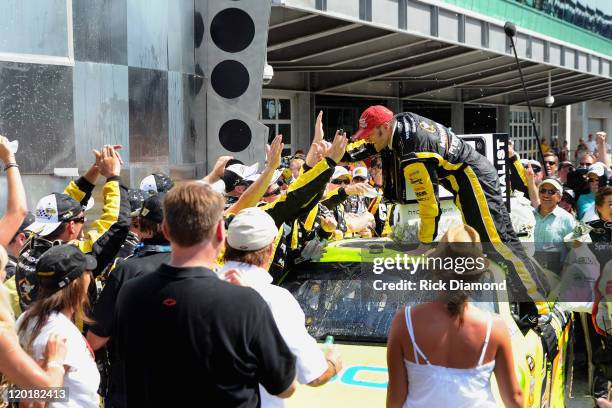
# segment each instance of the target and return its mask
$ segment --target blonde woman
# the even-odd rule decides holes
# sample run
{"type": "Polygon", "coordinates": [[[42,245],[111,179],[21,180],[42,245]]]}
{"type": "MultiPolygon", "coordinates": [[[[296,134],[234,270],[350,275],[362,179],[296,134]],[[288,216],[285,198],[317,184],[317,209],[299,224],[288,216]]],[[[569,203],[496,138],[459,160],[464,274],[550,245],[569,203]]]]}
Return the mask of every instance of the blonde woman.
{"type": "MultiPolygon", "coordinates": [[[[0,376],[3,384],[10,383],[22,387],[60,387],[63,383],[63,364],[66,354],[65,341],[56,334],[51,335],[46,345],[43,364],[46,368],[41,368],[20,346],[14,326],[14,320],[6,288],[0,283],[0,376]]],[[[0,245],[0,273],[4,274],[4,269],[8,261],[8,257],[4,248],[0,245]]]]}
{"type": "MultiPolygon", "coordinates": [[[[469,302],[466,292],[455,291],[444,293],[435,301],[412,307],[408,306],[397,313],[391,327],[388,339],[387,357],[389,373],[387,407],[400,408],[426,407],[430,408],[443,407],[465,408],[470,407],[493,408],[497,406],[491,391],[491,376],[494,372],[505,407],[519,408],[523,406],[523,396],[515,374],[511,345],[508,330],[501,318],[477,308],[475,304],[469,302]]],[[[473,257],[482,256],[479,234],[474,229],[466,225],[459,225],[451,228],[444,236],[433,256],[438,257],[473,257]]],[[[461,275],[462,281],[477,282],[487,269],[474,267],[461,275]]],[[[445,281],[458,278],[454,271],[435,271],[435,278],[445,281]]]]}

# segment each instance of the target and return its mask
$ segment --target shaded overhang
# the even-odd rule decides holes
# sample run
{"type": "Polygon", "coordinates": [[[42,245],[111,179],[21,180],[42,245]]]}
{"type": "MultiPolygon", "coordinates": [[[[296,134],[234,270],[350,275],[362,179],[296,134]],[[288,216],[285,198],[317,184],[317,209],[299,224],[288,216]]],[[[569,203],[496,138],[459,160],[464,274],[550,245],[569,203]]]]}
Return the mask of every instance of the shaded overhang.
{"type": "MultiPolygon", "coordinates": [[[[416,33],[391,24],[382,24],[351,17],[341,13],[317,10],[302,0],[278,0],[273,7],[269,25],[267,58],[275,73],[274,79],[266,88],[310,92],[322,94],[454,103],[493,105],[520,105],[526,102],[512,50],[503,31],[503,22],[491,22],[429,4],[410,1],[406,6],[413,23],[421,32],[416,33]],[[411,5],[418,8],[416,18],[410,9],[411,5]]],[[[592,99],[612,102],[611,57],[539,37],[533,33],[523,33],[520,28],[515,43],[532,105],[545,106],[544,99],[548,94],[549,79],[556,107],[592,99]]],[[[405,18],[410,29],[410,18],[405,18]]]]}

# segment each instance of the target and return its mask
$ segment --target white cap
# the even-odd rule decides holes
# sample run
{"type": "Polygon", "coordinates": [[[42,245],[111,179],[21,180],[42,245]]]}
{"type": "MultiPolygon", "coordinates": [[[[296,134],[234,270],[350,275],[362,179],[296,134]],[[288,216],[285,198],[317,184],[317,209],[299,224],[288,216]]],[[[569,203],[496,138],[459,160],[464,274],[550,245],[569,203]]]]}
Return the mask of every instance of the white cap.
{"type": "Polygon", "coordinates": [[[256,174],[258,170],[259,164],[258,162],[250,166],[248,166],[241,164],[234,164],[229,166],[224,169],[234,173],[240,177],[245,179],[256,174]]]}
{"type": "Polygon", "coordinates": [[[563,188],[560,182],[557,180],[553,178],[545,178],[541,183],[540,185],[548,184],[554,186],[558,193],[562,195],[563,193],[563,188]]]}
{"type": "MultiPolygon", "coordinates": [[[[272,178],[269,184],[270,185],[276,184],[282,174],[282,170],[275,170],[273,174],[272,178]]],[[[255,181],[261,176],[261,173],[256,173],[245,178],[246,181],[254,182],[255,181]]]]}
{"type": "Polygon", "coordinates": [[[219,179],[219,180],[209,185],[211,186],[211,187],[214,191],[223,195],[225,194],[225,182],[221,179],[219,179]]]}
{"type": "Polygon", "coordinates": [[[140,184],[140,190],[147,192],[151,191],[153,192],[157,192],[157,187],[154,175],[149,175],[142,179],[142,180],[140,184]]]}
{"type": "Polygon", "coordinates": [[[368,171],[366,167],[361,166],[359,167],[355,167],[352,172],[352,178],[359,177],[366,179],[368,179],[368,171]]]}
{"type": "Polygon", "coordinates": [[[331,180],[334,180],[341,177],[346,176],[350,176],[350,174],[346,168],[342,166],[336,166],[333,174],[331,180]]]}
{"type": "Polygon", "coordinates": [[[57,201],[55,194],[50,194],[40,199],[37,204],[35,212],[35,222],[26,228],[27,231],[31,231],[43,236],[49,235],[58,228],[61,224],[59,220],[57,201]]]}
{"type": "Polygon", "coordinates": [[[231,221],[227,230],[227,242],[229,246],[235,249],[245,251],[254,251],[262,249],[271,244],[277,238],[279,231],[272,217],[260,208],[252,207],[240,211],[231,221]]]}
{"type": "Polygon", "coordinates": [[[587,175],[592,173],[595,174],[599,177],[603,176],[605,172],[605,166],[604,164],[600,162],[596,162],[588,167],[587,175]]]}

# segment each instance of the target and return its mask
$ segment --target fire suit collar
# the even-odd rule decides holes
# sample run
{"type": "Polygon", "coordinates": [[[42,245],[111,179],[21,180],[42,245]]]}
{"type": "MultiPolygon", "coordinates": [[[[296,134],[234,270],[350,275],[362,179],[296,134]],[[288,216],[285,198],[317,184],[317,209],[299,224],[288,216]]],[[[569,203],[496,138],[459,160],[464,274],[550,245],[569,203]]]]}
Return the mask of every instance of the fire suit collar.
{"type": "Polygon", "coordinates": [[[392,149],[394,135],[397,129],[398,125],[398,121],[396,117],[394,117],[393,120],[393,127],[390,140],[388,145],[387,148],[392,149]]]}

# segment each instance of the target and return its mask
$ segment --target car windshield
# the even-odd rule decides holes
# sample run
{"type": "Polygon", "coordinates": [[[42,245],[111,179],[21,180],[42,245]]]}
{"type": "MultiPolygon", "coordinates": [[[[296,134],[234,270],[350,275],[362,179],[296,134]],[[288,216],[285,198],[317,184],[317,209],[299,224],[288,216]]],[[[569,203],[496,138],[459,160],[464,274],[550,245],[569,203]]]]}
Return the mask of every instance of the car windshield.
{"type": "MultiPolygon", "coordinates": [[[[372,279],[359,279],[356,272],[361,266],[354,264],[326,262],[322,263],[309,263],[309,273],[302,278],[284,285],[296,298],[305,314],[308,331],[315,338],[322,339],[331,334],[338,340],[361,342],[386,342],[387,334],[394,316],[398,309],[407,305],[424,303],[435,299],[426,297],[424,292],[400,291],[375,291],[372,279]],[[335,270],[332,275],[329,270],[335,270]]],[[[493,312],[497,312],[497,294],[493,291],[481,291],[469,298],[481,308],[493,312]]],[[[384,282],[398,282],[402,277],[382,275],[384,282]]],[[[493,275],[487,272],[482,278],[482,282],[494,282],[493,275]]]]}

